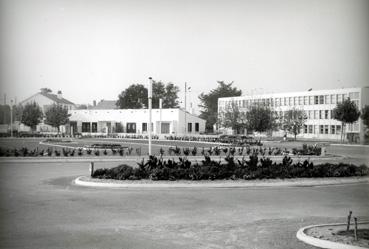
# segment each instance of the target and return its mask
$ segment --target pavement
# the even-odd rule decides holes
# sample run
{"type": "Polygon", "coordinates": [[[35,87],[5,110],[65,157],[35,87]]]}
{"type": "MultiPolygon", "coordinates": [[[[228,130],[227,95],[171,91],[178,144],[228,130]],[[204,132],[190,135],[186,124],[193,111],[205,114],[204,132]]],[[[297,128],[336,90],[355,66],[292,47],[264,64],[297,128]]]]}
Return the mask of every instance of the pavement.
{"type": "MultiPolygon", "coordinates": [[[[344,222],[348,210],[352,210],[359,217],[369,217],[368,205],[369,199],[369,183],[341,185],[293,187],[285,187],[213,188],[191,189],[193,188],[157,189],[117,189],[77,186],[72,182],[75,178],[88,172],[88,165],[76,162],[53,162],[45,163],[23,162],[0,162],[0,248],[80,248],[84,249],[99,248],[156,248],[160,249],[195,248],[205,249],[216,248],[236,249],[241,248],[259,249],[282,248],[312,249],[315,248],[298,240],[295,235],[299,228],[313,224],[344,222]]],[[[115,162],[101,162],[101,167],[111,167],[115,162]]]]}

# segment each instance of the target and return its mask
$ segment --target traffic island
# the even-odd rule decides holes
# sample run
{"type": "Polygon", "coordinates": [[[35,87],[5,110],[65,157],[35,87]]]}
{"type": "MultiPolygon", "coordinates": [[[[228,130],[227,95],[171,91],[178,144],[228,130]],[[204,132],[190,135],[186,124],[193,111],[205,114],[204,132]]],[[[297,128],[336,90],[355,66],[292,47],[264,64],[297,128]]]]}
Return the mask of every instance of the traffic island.
{"type": "Polygon", "coordinates": [[[306,243],[320,248],[337,249],[360,249],[369,248],[369,220],[364,222],[357,222],[357,229],[351,229],[347,231],[347,224],[343,223],[329,224],[324,224],[308,226],[300,229],[297,233],[297,238],[302,241],[306,243]]]}

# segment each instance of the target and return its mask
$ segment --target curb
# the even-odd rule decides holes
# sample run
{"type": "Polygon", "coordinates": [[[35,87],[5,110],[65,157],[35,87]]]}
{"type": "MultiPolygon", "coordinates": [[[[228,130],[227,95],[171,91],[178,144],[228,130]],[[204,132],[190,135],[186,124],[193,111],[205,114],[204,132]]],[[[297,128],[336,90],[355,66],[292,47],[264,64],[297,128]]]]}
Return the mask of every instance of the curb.
{"type": "MultiPolygon", "coordinates": [[[[304,243],[315,246],[320,248],[333,249],[368,249],[367,247],[363,247],[350,245],[345,244],[316,238],[309,236],[305,233],[305,230],[315,227],[334,226],[338,226],[347,225],[344,223],[335,223],[333,224],[326,224],[312,225],[304,227],[298,230],[297,234],[296,235],[297,239],[304,242],[304,243]]],[[[360,222],[357,224],[369,224],[369,222],[365,221],[367,222],[360,222]]]]}
{"type": "MultiPolygon", "coordinates": [[[[237,188],[260,187],[307,187],[316,186],[339,185],[346,184],[369,183],[369,177],[360,178],[338,179],[328,179],[324,178],[324,182],[315,181],[315,183],[308,178],[296,178],[296,181],[286,180],[271,180],[267,181],[259,180],[249,180],[231,181],[223,180],[207,182],[195,181],[197,182],[187,181],[154,181],[146,180],[148,181],[132,180],[117,180],[107,179],[109,180],[97,179],[94,181],[88,176],[80,176],[73,181],[77,185],[88,187],[97,187],[120,188],[192,188],[237,188]]],[[[322,177],[317,179],[323,179],[322,177]]]]}

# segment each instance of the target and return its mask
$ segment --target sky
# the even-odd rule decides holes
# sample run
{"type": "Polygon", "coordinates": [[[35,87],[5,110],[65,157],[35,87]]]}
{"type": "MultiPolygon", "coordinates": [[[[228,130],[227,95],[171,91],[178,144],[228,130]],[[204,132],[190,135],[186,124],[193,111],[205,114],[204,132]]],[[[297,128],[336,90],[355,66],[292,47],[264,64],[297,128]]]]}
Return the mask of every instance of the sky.
{"type": "Polygon", "coordinates": [[[226,0],[222,1],[212,0],[182,1],[174,0],[0,0],[0,102],[7,95],[8,100],[16,97],[18,102],[47,87],[56,92],[61,89],[64,97],[80,105],[103,99],[110,100],[117,99],[118,94],[133,83],[147,84],[148,77],[165,82],[172,82],[180,87],[179,99],[183,102],[185,81],[192,88],[186,99],[195,107],[199,104],[198,95],[217,87],[217,81],[233,82],[245,94],[275,93],[289,91],[303,91],[310,88],[322,89],[369,86],[369,0],[226,0]]]}

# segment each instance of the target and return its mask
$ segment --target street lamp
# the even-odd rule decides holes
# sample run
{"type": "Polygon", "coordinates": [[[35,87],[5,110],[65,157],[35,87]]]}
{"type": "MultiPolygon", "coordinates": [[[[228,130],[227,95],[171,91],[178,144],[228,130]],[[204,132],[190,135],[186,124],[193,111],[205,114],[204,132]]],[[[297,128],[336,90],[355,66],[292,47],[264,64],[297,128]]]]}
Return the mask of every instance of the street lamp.
{"type": "Polygon", "coordinates": [[[149,77],[148,92],[148,99],[149,117],[149,123],[147,127],[148,127],[148,134],[149,146],[148,144],[149,156],[153,155],[152,154],[151,145],[151,131],[152,113],[152,79],[153,78],[149,77]]]}
{"type": "Polygon", "coordinates": [[[11,137],[13,137],[13,112],[12,114],[13,110],[13,100],[10,100],[10,104],[11,102],[10,107],[10,127],[11,137]]]}
{"type": "Polygon", "coordinates": [[[187,87],[187,82],[185,82],[185,100],[184,102],[185,106],[184,110],[185,108],[184,112],[185,110],[184,121],[185,125],[184,134],[186,137],[187,129],[187,116],[186,118],[187,114],[187,90],[190,91],[191,89],[191,87],[187,87]]]}

